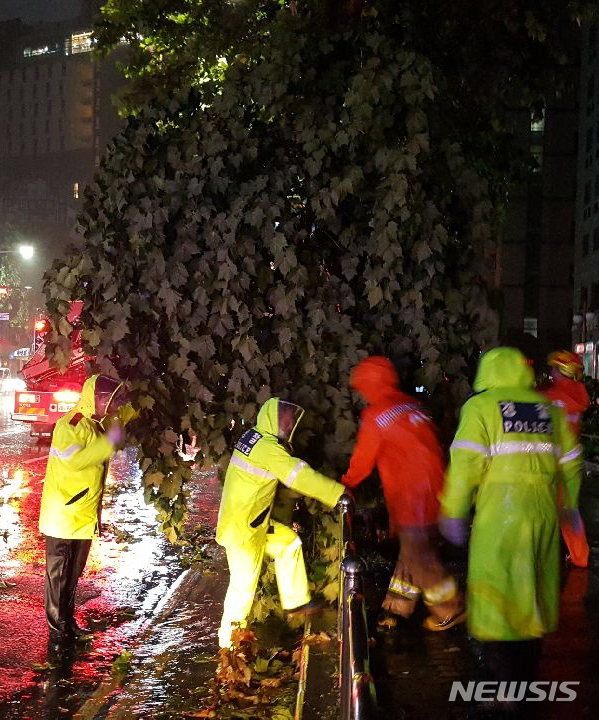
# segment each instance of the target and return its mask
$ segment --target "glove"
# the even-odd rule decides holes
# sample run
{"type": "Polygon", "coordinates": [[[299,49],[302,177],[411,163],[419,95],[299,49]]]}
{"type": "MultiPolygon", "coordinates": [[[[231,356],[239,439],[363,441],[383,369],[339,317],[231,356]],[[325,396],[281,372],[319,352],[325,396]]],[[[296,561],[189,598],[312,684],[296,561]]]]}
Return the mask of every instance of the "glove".
{"type": "Polygon", "coordinates": [[[575,508],[576,509],[562,509],[560,512],[560,522],[563,522],[570,526],[575,533],[577,534],[581,532],[583,528],[583,524],[581,515],[579,509],[575,508]]]}
{"type": "Polygon", "coordinates": [[[106,437],[112,445],[118,448],[123,446],[125,441],[125,433],[123,427],[117,422],[113,422],[109,428],[106,433],[106,437]]]}
{"type": "Polygon", "coordinates": [[[441,516],[438,522],[439,530],[443,537],[451,543],[457,546],[463,547],[467,544],[468,536],[468,524],[467,520],[460,518],[449,518],[441,516]]]}

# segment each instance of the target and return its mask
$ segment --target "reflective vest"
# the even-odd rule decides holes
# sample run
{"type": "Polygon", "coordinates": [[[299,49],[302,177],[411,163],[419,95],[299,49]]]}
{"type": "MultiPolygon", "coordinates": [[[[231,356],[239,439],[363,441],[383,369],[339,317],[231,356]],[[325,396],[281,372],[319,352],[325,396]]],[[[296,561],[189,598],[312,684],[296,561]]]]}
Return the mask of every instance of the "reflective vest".
{"type": "Polygon", "coordinates": [[[259,544],[265,540],[278,482],[304,495],[317,499],[329,507],[334,507],[344,490],[343,485],[315,471],[305,462],[291,455],[278,441],[278,398],[271,398],[263,406],[258,415],[256,426],[246,431],[236,444],[226,474],[219,513],[216,535],[217,542],[225,547],[244,543],[259,544]]]}
{"type": "Polygon", "coordinates": [[[95,383],[98,376],[93,376],[85,382],[78,405],[57,421],[53,434],[42,495],[39,522],[40,532],[48,536],[65,539],[91,539],[96,531],[99,506],[102,496],[105,465],[115,450],[107,439],[100,423],[92,419],[95,412],[95,383]]]}

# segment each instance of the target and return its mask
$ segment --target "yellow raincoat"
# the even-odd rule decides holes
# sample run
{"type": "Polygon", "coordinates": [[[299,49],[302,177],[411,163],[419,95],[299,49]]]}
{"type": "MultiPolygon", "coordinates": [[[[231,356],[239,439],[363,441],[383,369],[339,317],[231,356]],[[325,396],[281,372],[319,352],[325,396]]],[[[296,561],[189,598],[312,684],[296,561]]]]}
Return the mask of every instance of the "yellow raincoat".
{"type": "MultiPolygon", "coordinates": [[[[103,418],[94,419],[96,412],[96,381],[98,376],[94,375],[84,383],[79,404],[58,420],[54,429],[42,496],[39,521],[40,532],[50,537],[66,539],[91,539],[96,531],[99,507],[102,495],[105,464],[114,452],[114,447],[107,438],[100,423],[103,418]]],[[[115,383],[115,389],[110,399],[103,404],[106,408],[122,384],[115,383]]]]}
{"type": "Polygon", "coordinates": [[[557,486],[563,482],[564,508],[577,508],[580,483],[580,449],[562,411],[554,407],[539,393],[533,390],[533,372],[517,349],[504,347],[490,350],[481,359],[474,386],[478,394],[469,399],[462,408],[460,422],[451,450],[451,460],[441,500],[442,514],[448,518],[467,518],[473,503],[476,508],[469,549],[468,596],[468,626],[472,635],[483,641],[525,640],[539,637],[556,629],[559,609],[559,527],[557,513],[557,486]]]}
{"type": "MultiPolygon", "coordinates": [[[[263,406],[258,415],[256,426],[243,434],[236,445],[226,474],[219,514],[216,536],[217,542],[226,548],[230,579],[219,636],[221,648],[229,645],[233,624],[244,624],[250,612],[265,553],[274,558],[276,576],[283,608],[292,609],[308,603],[310,598],[300,539],[292,529],[270,518],[279,482],[299,493],[316,499],[333,508],[344,491],[343,485],[313,470],[307,463],[292,456],[279,441],[284,436],[279,425],[279,404],[292,405],[271,397],[263,406]]],[[[301,417],[300,412],[290,433],[286,439],[290,440],[301,417]]]]}

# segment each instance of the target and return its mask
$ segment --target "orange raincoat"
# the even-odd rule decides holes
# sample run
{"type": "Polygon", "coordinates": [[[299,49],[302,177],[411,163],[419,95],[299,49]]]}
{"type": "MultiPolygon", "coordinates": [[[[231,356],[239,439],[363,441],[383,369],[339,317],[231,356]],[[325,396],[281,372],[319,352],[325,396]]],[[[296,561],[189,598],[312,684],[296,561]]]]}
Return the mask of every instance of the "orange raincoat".
{"type": "Polygon", "coordinates": [[[420,404],[412,397],[399,390],[399,379],[391,361],[382,357],[368,357],[353,370],[351,385],[369,404],[362,414],[357,440],[348,470],[342,480],[347,487],[355,489],[377,466],[386,500],[391,534],[399,536],[401,552],[382,608],[394,614],[409,617],[421,597],[431,613],[424,626],[431,630],[444,630],[464,620],[463,599],[454,579],[445,571],[438,557],[436,524],[439,512],[439,495],[443,486],[445,463],[433,424],[420,404]]]}
{"type": "MultiPolygon", "coordinates": [[[[556,373],[552,382],[547,386],[539,389],[552,404],[561,408],[566,414],[571,429],[578,439],[580,434],[583,414],[590,405],[590,399],[584,383],[556,373]]],[[[588,567],[589,549],[583,524],[577,533],[567,520],[561,518],[560,523],[561,532],[568,549],[573,566],[588,567]]],[[[561,499],[561,490],[557,499],[561,499]]]]}
{"type": "Polygon", "coordinates": [[[371,357],[359,364],[352,376],[352,385],[367,401],[368,407],[363,411],[356,444],[348,470],[342,481],[348,488],[355,488],[371,473],[376,465],[380,476],[388,510],[391,534],[396,534],[399,527],[423,527],[436,524],[439,511],[438,497],[443,487],[445,463],[433,424],[417,401],[411,396],[400,391],[398,376],[391,362],[384,358],[371,357]]]}

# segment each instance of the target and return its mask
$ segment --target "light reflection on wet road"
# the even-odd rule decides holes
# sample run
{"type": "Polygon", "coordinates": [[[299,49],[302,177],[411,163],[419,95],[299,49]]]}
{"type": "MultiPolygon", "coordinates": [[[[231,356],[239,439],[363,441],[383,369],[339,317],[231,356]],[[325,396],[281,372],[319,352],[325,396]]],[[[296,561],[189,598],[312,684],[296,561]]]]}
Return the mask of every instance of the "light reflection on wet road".
{"type": "MultiPolygon", "coordinates": [[[[170,545],[158,531],[154,509],[145,505],[134,450],[120,452],[111,462],[103,511],[104,534],[101,540],[94,539],[87,566],[79,585],[77,600],[77,621],[96,631],[93,643],[79,649],[56,670],[40,669],[47,660],[46,646],[47,634],[43,606],[44,544],[37,528],[39,506],[49,446],[30,437],[26,425],[9,420],[12,398],[2,399],[0,414],[0,718],[42,718],[69,717],[93,690],[121,650],[130,646],[182,570],[179,559],[170,545]]],[[[210,524],[214,522],[219,499],[215,496],[196,519],[210,524]]]]}

